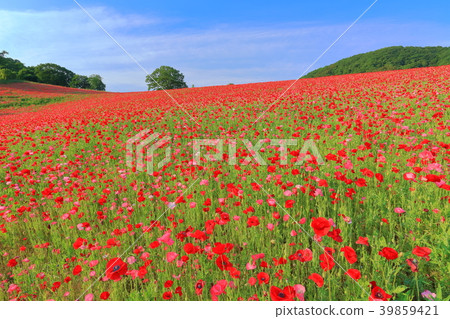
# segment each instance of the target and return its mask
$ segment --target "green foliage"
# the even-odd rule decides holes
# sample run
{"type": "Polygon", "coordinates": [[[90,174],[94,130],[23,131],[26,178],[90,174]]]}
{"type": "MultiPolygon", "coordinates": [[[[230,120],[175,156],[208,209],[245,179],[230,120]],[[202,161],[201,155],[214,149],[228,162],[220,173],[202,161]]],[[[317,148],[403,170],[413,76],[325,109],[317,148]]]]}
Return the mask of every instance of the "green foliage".
{"type": "Polygon", "coordinates": [[[0,108],[11,108],[9,107],[15,108],[19,107],[40,106],[46,105],[48,104],[59,103],[75,99],[76,98],[69,95],[65,96],[49,97],[42,98],[36,97],[16,96],[0,96],[0,108]]]}
{"type": "Polygon", "coordinates": [[[25,67],[23,63],[18,60],[7,57],[8,53],[8,52],[4,50],[0,52],[0,69],[8,69],[14,72],[20,72],[18,71],[25,67]]]}
{"type": "Polygon", "coordinates": [[[59,65],[51,63],[40,64],[35,67],[26,67],[21,61],[7,57],[9,53],[3,49],[0,53],[0,80],[11,80],[16,79],[28,81],[37,82],[75,88],[88,89],[104,91],[106,87],[100,75],[94,74],[88,77],[83,75],[78,75],[71,71],[59,65]]]}
{"type": "Polygon", "coordinates": [[[2,68],[4,69],[0,69],[0,80],[12,80],[17,78],[17,76],[16,72],[12,71],[13,70],[2,68]]]}
{"type": "Polygon", "coordinates": [[[184,80],[184,75],[179,71],[171,67],[167,66],[161,66],[155,70],[152,74],[146,77],[146,82],[148,85],[148,90],[160,90],[164,89],[165,90],[171,89],[188,88],[184,80]]]}
{"type": "Polygon", "coordinates": [[[381,71],[405,69],[421,67],[426,67],[446,65],[450,65],[450,47],[412,47],[393,46],[366,53],[356,55],[339,61],[330,65],[317,69],[304,76],[304,78],[310,78],[337,75],[381,71]]]}
{"type": "Polygon", "coordinates": [[[25,67],[18,72],[17,78],[21,80],[36,82],[38,81],[38,79],[35,73],[34,67],[25,67]]]}
{"type": "Polygon", "coordinates": [[[71,81],[75,74],[75,73],[63,67],[56,64],[50,63],[46,63],[44,64],[40,64],[35,67],[35,73],[37,77],[39,82],[49,84],[64,86],[68,87],[71,81]]]}
{"type": "Polygon", "coordinates": [[[90,89],[89,78],[86,76],[75,74],[70,82],[70,87],[75,88],[86,89],[90,89]]]}
{"type": "Polygon", "coordinates": [[[90,89],[95,90],[101,91],[105,91],[106,87],[102,80],[101,76],[96,74],[92,74],[88,79],[89,87],[90,89]]]}

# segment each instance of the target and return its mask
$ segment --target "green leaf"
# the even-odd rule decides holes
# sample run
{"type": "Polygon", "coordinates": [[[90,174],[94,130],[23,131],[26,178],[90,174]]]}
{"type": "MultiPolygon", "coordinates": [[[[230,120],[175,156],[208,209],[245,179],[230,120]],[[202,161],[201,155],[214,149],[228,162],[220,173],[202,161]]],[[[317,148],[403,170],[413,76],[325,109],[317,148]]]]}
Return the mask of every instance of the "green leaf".
{"type": "Polygon", "coordinates": [[[442,288],[440,284],[438,284],[436,291],[436,296],[438,300],[442,300],[442,288]]]}
{"type": "Polygon", "coordinates": [[[408,287],[403,285],[397,287],[390,293],[397,294],[398,294],[406,290],[407,288],[408,290],[408,287]]]}

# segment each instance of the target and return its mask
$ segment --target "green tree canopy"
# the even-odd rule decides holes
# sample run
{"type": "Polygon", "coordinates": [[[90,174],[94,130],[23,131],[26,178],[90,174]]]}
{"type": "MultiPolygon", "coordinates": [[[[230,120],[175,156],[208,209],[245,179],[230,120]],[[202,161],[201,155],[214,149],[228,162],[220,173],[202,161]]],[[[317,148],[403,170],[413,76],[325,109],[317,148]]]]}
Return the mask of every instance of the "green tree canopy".
{"type": "Polygon", "coordinates": [[[152,75],[147,75],[145,83],[146,82],[148,86],[148,90],[160,90],[164,89],[165,90],[172,89],[187,88],[187,84],[184,81],[184,75],[179,71],[171,67],[167,66],[162,66],[153,71],[152,75]]]}
{"type": "Polygon", "coordinates": [[[89,79],[87,76],[75,74],[72,78],[70,82],[70,87],[75,88],[86,89],[90,89],[90,86],[89,79]]]}
{"type": "Polygon", "coordinates": [[[39,82],[56,85],[64,86],[69,87],[71,81],[75,74],[75,73],[63,67],[56,64],[50,63],[46,63],[44,64],[40,64],[35,67],[35,73],[37,77],[39,82]]]}
{"type": "Polygon", "coordinates": [[[38,79],[35,73],[34,68],[35,67],[25,67],[18,72],[17,78],[21,80],[29,81],[38,82],[38,79]]]}
{"type": "Polygon", "coordinates": [[[103,83],[102,78],[101,76],[96,74],[91,74],[88,79],[89,87],[90,89],[95,90],[101,91],[105,91],[106,87],[107,86],[103,83]]]}
{"type": "Polygon", "coordinates": [[[4,50],[0,52],[0,68],[3,69],[8,69],[14,72],[18,72],[23,68],[25,67],[23,63],[20,61],[6,56],[10,53],[4,50]]]}
{"type": "Polygon", "coordinates": [[[5,68],[1,69],[0,70],[0,80],[11,80],[16,79],[17,75],[16,72],[13,71],[9,69],[3,69],[5,68]]]}
{"type": "Polygon", "coordinates": [[[37,82],[70,87],[105,91],[106,87],[100,75],[94,74],[88,77],[83,75],[78,75],[71,71],[59,65],[51,63],[40,64],[35,67],[27,67],[20,61],[6,56],[10,54],[3,49],[0,53],[0,66],[2,79],[16,79],[37,82]]]}
{"type": "Polygon", "coordinates": [[[332,64],[315,70],[307,74],[304,78],[309,78],[336,75],[392,70],[406,69],[420,67],[427,67],[445,65],[450,65],[450,47],[413,47],[393,46],[357,55],[340,60],[332,64]]]}

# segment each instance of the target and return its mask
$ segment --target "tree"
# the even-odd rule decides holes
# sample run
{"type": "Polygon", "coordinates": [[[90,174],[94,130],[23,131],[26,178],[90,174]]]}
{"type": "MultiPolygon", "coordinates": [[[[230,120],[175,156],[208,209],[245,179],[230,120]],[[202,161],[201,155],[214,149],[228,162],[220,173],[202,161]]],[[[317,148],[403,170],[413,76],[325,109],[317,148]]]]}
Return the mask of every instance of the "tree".
{"type": "Polygon", "coordinates": [[[16,72],[13,71],[9,69],[0,69],[0,80],[9,80],[16,79],[17,75],[16,72]]]}
{"type": "Polygon", "coordinates": [[[38,79],[34,71],[34,67],[25,67],[18,72],[18,79],[23,80],[37,82],[38,80],[38,79]]]}
{"type": "Polygon", "coordinates": [[[63,67],[56,64],[50,63],[40,64],[35,67],[35,73],[39,81],[39,82],[49,84],[64,86],[69,87],[71,81],[75,74],[75,73],[63,67]]]}
{"type": "Polygon", "coordinates": [[[147,75],[145,83],[146,82],[148,86],[148,90],[162,90],[162,89],[166,90],[170,89],[187,88],[187,86],[184,80],[184,75],[179,71],[171,67],[167,66],[162,66],[153,71],[152,75],[147,75]]]}
{"type": "Polygon", "coordinates": [[[89,87],[90,89],[95,90],[101,91],[105,91],[106,87],[106,85],[102,82],[102,78],[101,76],[96,74],[91,74],[88,79],[89,87]]]}
{"type": "Polygon", "coordinates": [[[17,72],[23,68],[25,67],[23,63],[18,60],[7,57],[5,56],[8,55],[8,52],[3,50],[3,51],[0,52],[0,68],[12,70],[12,71],[17,72]]]}
{"type": "Polygon", "coordinates": [[[90,89],[90,86],[89,79],[87,76],[75,74],[70,82],[70,87],[75,88],[86,89],[90,89]]]}

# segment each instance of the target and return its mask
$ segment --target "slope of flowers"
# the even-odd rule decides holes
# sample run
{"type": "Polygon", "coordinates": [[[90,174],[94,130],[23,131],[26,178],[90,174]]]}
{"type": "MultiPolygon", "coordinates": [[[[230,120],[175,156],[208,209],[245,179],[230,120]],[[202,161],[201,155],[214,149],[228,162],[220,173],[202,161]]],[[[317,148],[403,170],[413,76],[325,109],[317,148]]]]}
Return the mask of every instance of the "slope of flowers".
{"type": "MultiPolygon", "coordinates": [[[[44,106],[35,111],[0,115],[0,300],[394,300],[448,299],[448,228],[446,218],[449,208],[450,66],[438,67],[299,80],[281,100],[276,100],[292,81],[171,90],[178,106],[163,92],[110,93],[96,94],[80,100],[44,106]],[[170,161],[148,174],[126,164],[126,141],[145,129],[170,139],[170,161]],[[313,140],[325,162],[320,166],[317,158],[309,156],[299,166],[295,163],[305,140],[313,140]],[[196,139],[222,139],[224,154],[214,145],[204,146],[194,160],[193,144],[196,139]],[[254,160],[247,144],[257,145],[266,166],[254,160]],[[297,141],[280,147],[274,140],[289,139],[297,141]],[[210,160],[217,153],[220,160],[210,160]]],[[[154,156],[158,160],[164,157],[165,149],[161,148],[154,156]]]]}
{"type": "MultiPolygon", "coordinates": [[[[89,90],[69,88],[52,85],[29,82],[13,82],[6,84],[0,84],[0,116],[16,116],[21,113],[25,112],[29,113],[34,112],[36,108],[39,108],[45,105],[60,103],[65,101],[78,100],[82,99],[94,94],[97,95],[104,94],[104,92],[89,90]]],[[[6,122],[7,126],[10,123],[6,122]]]]}
{"type": "Polygon", "coordinates": [[[17,94],[23,96],[35,96],[33,97],[42,96],[48,97],[51,96],[59,96],[69,94],[84,94],[103,93],[105,92],[91,90],[72,88],[53,85],[30,82],[14,82],[6,84],[0,84],[0,94],[1,96],[17,94]]]}

